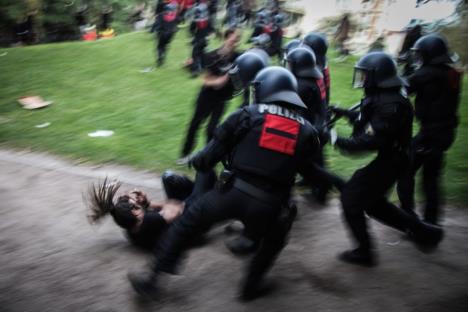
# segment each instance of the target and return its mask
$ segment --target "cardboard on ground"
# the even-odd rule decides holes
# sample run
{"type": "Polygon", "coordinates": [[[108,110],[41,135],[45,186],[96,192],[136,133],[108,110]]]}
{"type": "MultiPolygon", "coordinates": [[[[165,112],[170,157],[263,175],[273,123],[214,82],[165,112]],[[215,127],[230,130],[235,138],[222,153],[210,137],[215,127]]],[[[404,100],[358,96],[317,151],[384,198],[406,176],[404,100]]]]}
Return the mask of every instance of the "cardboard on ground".
{"type": "Polygon", "coordinates": [[[23,108],[31,110],[32,109],[36,109],[45,107],[53,103],[51,102],[53,101],[45,101],[39,96],[23,96],[18,99],[18,101],[23,108]]]}

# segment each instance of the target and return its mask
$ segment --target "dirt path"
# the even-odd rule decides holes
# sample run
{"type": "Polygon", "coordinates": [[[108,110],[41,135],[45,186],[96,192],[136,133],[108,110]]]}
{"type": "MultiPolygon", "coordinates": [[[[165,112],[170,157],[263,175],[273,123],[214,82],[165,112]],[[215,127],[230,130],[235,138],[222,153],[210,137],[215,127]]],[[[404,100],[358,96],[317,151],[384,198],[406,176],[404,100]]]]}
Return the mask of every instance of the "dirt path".
{"type": "Polygon", "coordinates": [[[221,227],[213,230],[209,236],[211,244],[191,251],[182,273],[184,277],[175,279],[160,301],[153,303],[142,302],[135,297],[125,277],[128,269],[141,267],[146,261],[147,255],[129,245],[121,231],[108,219],[99,228],[87,224],[81,193],[89,183],[107,174],[122,179],[130,187],[142,187],[153,198],[162,197],[158,176],[145,172],[138,172],[126,167],[110,166],[93,167],[73,164],[52,156],[4,150],[0,150],[0,196],[1,200],[0,245],[0,311],[254,311],[350,311],[354,312],[415,311],[468,311],[468,211],[448,207],[445,220],[446,238],[436,253],[426,255],[417,250],[397,232],[373,222],[372,226],[378,243],[380,265],[371,269],[356,267],[340,263],[335,257],[337,253],[348,247],[350,243],[340,217],[338,201],[333,199],[327,207],[317,207],[298,196],[300,212],[293,229],[290,243],[267,278],[278,286],[269,296],[247,304],[236,301],[236,294],[245,260],[230,256],[224,246],[221,227]]]}

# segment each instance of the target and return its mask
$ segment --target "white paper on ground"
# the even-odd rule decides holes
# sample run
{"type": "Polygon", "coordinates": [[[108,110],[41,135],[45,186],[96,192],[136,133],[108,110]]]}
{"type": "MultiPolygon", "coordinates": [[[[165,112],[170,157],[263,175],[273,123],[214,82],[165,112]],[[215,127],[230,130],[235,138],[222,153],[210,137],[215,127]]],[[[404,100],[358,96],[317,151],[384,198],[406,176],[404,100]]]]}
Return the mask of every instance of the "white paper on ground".
{"type": "Polygon", "coordinates": [[[138,71],[141,73],[148,73],[154,71],[154,67],[147,67],[141,70],[138,71]]]}
{"type": "Polygon", "coordinates": [[[36,125],[35,127],[38,128],[43,128],[47,127],[52,123],[48,122],[44,122],[46,123],[36,125]]]}
{"type": "Polygon", "coordinates": [[[96,130],[98,131],[88,133],[88,136],[91,137],[108,137],[113,135],[114,133],[114,131],[110,130],[96,130]]]}

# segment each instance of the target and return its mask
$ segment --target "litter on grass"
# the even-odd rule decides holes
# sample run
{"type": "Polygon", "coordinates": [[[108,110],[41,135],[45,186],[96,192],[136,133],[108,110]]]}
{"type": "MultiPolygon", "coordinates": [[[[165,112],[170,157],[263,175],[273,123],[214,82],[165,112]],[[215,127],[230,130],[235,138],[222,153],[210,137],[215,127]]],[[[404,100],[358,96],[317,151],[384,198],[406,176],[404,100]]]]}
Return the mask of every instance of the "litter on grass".
{"type": "Polygon", "coordinates": [[[38,128],[43,128],[47,127],[52,123],[48,122],[44,122],[46,123],[39,124],[34,127],[38,128]]]}
{"type": "Polygon", "coordinates": [[[141,73],[148,73],[154,71],[154,67],[147,67],[141,70],[138,71],[141,73]]]}
{"type": "Polygon", "coordinates": [[[50,101],[46,101],[39,96],[23,96],[18,99],[19,104],[25,109],[31,110],[34,109],[42,108],[48,106],[54,102],[50,101]]]}
{"type": "Polygon", "coordinates": [[[96,130],[98,131],[88,133],[88,136],[91,137],[108,137],[113,135],[114,133],[114,131],[110,130],[96,130]]]}

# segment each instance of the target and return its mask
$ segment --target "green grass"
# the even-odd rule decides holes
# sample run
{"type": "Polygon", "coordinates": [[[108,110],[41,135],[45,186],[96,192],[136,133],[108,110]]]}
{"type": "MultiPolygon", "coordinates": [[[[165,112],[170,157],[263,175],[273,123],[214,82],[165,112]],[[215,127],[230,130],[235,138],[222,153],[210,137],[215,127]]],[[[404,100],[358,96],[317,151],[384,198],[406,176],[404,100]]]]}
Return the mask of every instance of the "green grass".
{"type": "MultiPolygon", "coordinates": [[[[62,43],[0,50],[0,54],[7,52],[5,56],[0,56],[0,144],[4,147],[24,148],[40,151],[49,151],[56,154],[96,163],[109,162],[125,164],[158,172],[175,166],[174,162],[178,157],[187,126],[192,115],[194,103],[201,81],[197,79],[190,79],[189,74],[182,69],[182,63],[190,55],[189,40],[185,31],[180,31],[171,46],[166,66],[144,75],[138,71],[154,64],[154,37],[147,33],[134,33],[123,35],[107,41],[62,43]],[[49,107],[41,110],[29,111],[21,109],[16,101],[22,95],[39,95],[55,103],[49,107]],[[113,130],[116,134],[107,138],[89,138],[87,134],[98,129],[113,130]],[[34,127],[45,122],[52,122],[48,128],[39,129],[34,127]]],[[[464,158],[468,156],[465,147],[468,143],[468,98],[465,93],[460,104],[461,121],[456,142],[449,152],[445,174],[447,198],[453,203],[468,204],[468,163],[464,158]]],[[[352,68],[355,59],[351,58],[342,63],[335,63],[331,55],[332,102],[348,106],[358,101],[362,93],[351,88],[352,68]]],[[[347,178],[358,167],[366,163],[371,156],[348,158],[327,147],[330,168],[347,178]]],[[[338,123],[339,134],[349,133],[349,127],[343,123],[338,123]]],[[[228,111],[234,110],[241,99],[234,99],[230,105],[228,111]]],[[[204,143],[204,130],[201,129],[198,148],[204,143]]],[[[467,80],[464,80],[464,91],[468,90],[467,80]]]]}

